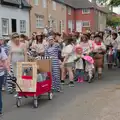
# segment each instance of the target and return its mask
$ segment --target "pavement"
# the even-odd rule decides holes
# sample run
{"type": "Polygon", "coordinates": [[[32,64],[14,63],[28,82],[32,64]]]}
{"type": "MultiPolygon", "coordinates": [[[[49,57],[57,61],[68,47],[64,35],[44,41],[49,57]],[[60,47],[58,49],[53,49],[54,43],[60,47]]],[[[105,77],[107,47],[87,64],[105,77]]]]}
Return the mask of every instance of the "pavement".
{"type": "Polygon", "coordinates": [[[98,81],[97,79],[94,83],[89,84],[89,83],[76,84],[74,88],[72,88],[66,85],[63,89],[64,93],[58,93],[54,95],[53,100],[49,101],[45,95],[40,99],[39,103],[39,107],[36,109],[33,108],[33,103],[32,98],[28,98],[28,99],[23,98],[22,102],[22,106],[19,108],[16,107],[16,101],[13,95],[8,95],[5,93],[3,93],[4,110],[4,114],[0,119],[1,120],[120,120],[120,92],[120,69],[115,69],[111,70],[104,70],[104,72],[103,79],[98,81]]]}

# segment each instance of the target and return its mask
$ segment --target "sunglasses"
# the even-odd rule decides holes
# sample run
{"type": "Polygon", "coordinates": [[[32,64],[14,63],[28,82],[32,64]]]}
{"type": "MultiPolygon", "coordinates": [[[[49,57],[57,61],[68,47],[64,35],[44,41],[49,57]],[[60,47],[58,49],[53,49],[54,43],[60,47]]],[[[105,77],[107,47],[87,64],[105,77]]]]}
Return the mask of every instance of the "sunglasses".
{"type": "Polygon", "coordinates": [[[15,36],[12,38],[16,39],[14,38],[19,38],[19,36],[15,36]]]}

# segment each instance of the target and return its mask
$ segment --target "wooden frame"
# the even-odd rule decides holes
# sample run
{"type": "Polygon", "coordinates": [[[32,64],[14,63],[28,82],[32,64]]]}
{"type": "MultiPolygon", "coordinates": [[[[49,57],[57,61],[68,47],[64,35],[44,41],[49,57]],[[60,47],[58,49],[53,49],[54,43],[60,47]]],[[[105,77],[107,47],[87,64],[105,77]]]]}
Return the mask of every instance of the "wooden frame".
{"type": "MultiPolygon", "coordinates": [[[[17,65],[17,82],[20,87],[21,88],[23,92],[36,92],[37,77],[37,66],[36,62],[18,62],[17,65]],[[25,74],[25,70],[27,69],[28,70],[29,69],[30,70],[30,74],[26,75],[28,74],[25,74]],[[27,75],[27,79],[25,78],[27,75]]],[[[20,92],[20,91],[17,87],[17,91],[20,92]]]]}

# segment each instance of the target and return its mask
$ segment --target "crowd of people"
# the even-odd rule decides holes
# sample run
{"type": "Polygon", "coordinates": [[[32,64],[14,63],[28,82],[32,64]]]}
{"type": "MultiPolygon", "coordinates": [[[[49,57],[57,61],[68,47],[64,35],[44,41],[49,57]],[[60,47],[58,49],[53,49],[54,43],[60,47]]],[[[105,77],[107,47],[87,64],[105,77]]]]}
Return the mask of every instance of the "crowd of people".
{"type": "MultiPolygon", "coordinates": [[[[83,83],[81,82],[88,81],[90,84],[94,78],[96,72],[99,80],[102,78],[102,74],[104,66],[104,61],[105,55],[108,60],[108,56],[106,56],[106,54],[110,47],[112,48],[113,58],[113,63],[116,68],[116,66],[120,67],[120,36],[119,38],[120,33],[113,33],[109,30],[105,32],[82,33],[76,32],[69,34],[61,33],[63,34],[57,33],[56,33],[52,31],[48,34],[47,35],[39,32],[38,33],[34,32],[31,38],[28,37],[23,34],[19,35],[18,33],[13,33],[11,36],[11,40],[7,42],[3,39],[5,38],[0,38],[0,114],[2,114],[2,97],[1,92],[4,85],[5,88],[7,81],[7,73],[12,74],[9,72],[13,71],[14,76],[16,77],[17,62],[24,62],[28,61],[27,56],[27,52],[32,52],[34,57],[39,56],[43,56],[51,57],[52,59],[52,87],[55,92],[60,92],[61,90],[61,85],[64,85],[66,82],[66,77],[69,77],[69,85],[70,87],[74,87],[74,85],[75,81],[79,83],[83,83]],[[87,80],[86,78],[87,75],[87,80]]],[[[14,87],[8,84],[7,85],[8,88],[14,87]]]]}

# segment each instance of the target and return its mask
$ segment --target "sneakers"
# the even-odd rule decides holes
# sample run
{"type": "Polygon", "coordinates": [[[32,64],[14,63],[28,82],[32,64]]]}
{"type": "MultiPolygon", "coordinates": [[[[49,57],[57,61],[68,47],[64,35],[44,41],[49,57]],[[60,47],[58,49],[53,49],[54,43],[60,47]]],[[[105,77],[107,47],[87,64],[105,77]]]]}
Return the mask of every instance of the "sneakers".
{"type": "Polygon", "coordinates": [[[72,81],[70,81],[69,85],[70,87],[74,87],[74,82],[72,81]]]}
{"type": "Polygon", "coordinates": [[[64,85],[65,83],[65,81],[63,80],[61,80],[61,84],[64,85]]]}
{"type": "Polygon", "coordinates": [[[4,113],[0,112],[0,117],[3,115],[3,114],[4,113]]]}
{"type": "Polygon", "coordinates": [[[5,87],[3,85],[2,87],[2,91],[5,91],[5,87]]]}

